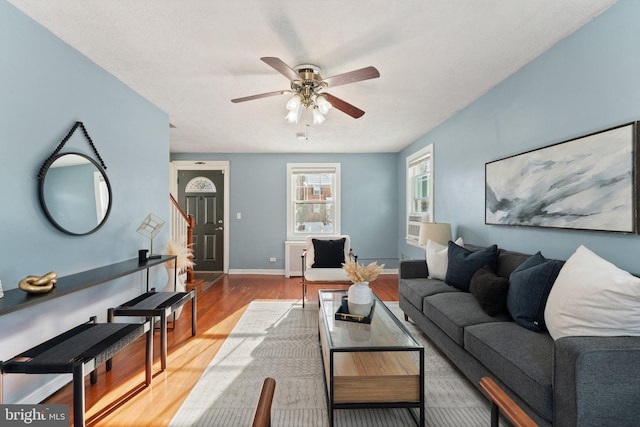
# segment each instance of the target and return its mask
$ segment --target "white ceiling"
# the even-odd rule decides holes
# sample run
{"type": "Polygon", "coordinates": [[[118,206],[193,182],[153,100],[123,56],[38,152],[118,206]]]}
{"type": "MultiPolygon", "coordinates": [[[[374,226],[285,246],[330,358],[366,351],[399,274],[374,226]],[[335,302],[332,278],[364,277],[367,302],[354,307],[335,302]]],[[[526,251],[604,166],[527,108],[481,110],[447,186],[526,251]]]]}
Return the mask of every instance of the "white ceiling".
{"type": "Polygon", "coordinates": [[[166,112],[173,127],[170,131],[171,151],[234,153],[267,152],[300,153],[397,152],[453,115],[566,36],[615,3],[615,0],[329,0],[318,2],[276,0],[9,0],[11,3],[166,112]],[[304,124],[292,125],[285,122],[287,94],[233,105],[229,99],[289,88],[289,80],[258,59],[264,56],[276,56],[292,67],[306,62],[321,66],[323,78],[372,65],[378,69],[382,77],[329,89],[332,94],[366,111],[365,116],[356,120],[333,108],[323,124],[309,127],[308,141],[297,140],[296,132],[304,132],[304,124]]]}

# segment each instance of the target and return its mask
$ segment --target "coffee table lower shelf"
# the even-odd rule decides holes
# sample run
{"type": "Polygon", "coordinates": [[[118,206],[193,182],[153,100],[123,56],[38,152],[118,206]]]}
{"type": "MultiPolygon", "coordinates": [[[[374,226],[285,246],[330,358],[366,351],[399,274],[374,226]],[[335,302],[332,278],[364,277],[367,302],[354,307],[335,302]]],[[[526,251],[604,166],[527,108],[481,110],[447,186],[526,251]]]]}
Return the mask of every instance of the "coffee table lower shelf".
{"type": "Polygon", "coordinates": [[[383,408],[408,408],[412,417],[418,426],[424,426],[424,348],[404,350],[366,347],[367,348],[330,349],[324,329],[320,324],[319,332],[324,374],[325,379],[329,426],[334,426],[334,409],[383,408]],[[410,356],[410,352],[419,352],[419,362],[410,356]],[[415,410],[420,411],[416,416],[415,410]]]}

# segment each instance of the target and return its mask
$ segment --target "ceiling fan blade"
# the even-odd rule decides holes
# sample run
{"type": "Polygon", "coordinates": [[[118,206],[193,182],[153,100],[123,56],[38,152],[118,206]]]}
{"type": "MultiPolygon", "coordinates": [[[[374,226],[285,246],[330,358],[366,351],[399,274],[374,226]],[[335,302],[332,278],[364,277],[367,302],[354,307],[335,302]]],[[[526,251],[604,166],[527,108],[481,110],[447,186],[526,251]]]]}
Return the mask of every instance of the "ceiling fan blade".
{"type": "Polygon", "coordinates": [[[323,79],[327,83],[329,87],[333,87],[337,86],[356,82],[381,77],[379,72],[374,66],[370,66],[361,69],[341,74],[323,79]]]}
{"type": "Polygon", "coordinates": [[[261,60],[279,72],[292,81],[296,80],[300,80],[299,74],[280,59],[275,57],[262,57],[261,60]]]}
{"type": "Polygon", "coordinates": [[[240,98],[232,99],[231,102],[236,103],[248,101],[277,95],[280,95],[286,92],[288,92],[284,90],[279,90],[281,91],[276,91],[265,93],[249,96],[240,98]]]}
{"type": "Polygon", "coordinates": [[[324,92],[323,94],[327,99],[332,106],[337,109],[356,119],[362,117],[365,113],[365,112],[341,99],[334,96],[328,93],[324,92]]]}

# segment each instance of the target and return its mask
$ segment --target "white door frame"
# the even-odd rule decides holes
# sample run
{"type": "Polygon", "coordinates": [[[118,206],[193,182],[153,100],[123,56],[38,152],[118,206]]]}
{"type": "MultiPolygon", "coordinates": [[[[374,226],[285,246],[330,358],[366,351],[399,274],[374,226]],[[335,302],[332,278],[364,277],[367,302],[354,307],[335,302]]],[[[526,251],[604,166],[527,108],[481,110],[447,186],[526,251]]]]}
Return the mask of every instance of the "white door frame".
{"type": "Polygon", "coordinates": [[[170,192],[177,201],[178,195],[177,177],[180,170],[221,170],[224,176],[224,211],[223,215],[224,219],[224,224],[223,237],[224,241],[223,256],[224,260],[223,265],[223,272],[228,274],[229,268],[229,231],[230,227],[229,216],[229,204],[230,196],[229,192],[230,184],[230,165],[229,161],[208,161],[195,160],[191,161],[174,161],[170,162],[170,192]]]}

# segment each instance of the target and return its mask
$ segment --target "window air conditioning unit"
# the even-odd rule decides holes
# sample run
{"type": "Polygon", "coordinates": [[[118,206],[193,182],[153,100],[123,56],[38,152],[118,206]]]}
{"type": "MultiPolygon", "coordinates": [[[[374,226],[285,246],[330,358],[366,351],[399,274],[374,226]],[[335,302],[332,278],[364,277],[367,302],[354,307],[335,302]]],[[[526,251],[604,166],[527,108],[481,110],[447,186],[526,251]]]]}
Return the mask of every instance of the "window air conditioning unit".
{"type": "Polygon", "coordinates": [[[419,240],[420,224],[428,222],[428,214],[424,213],[424,214],[409,215],[407,225],[407,234],[406,239],[407,243],[412,244],[418,246],[419,240]]]}

